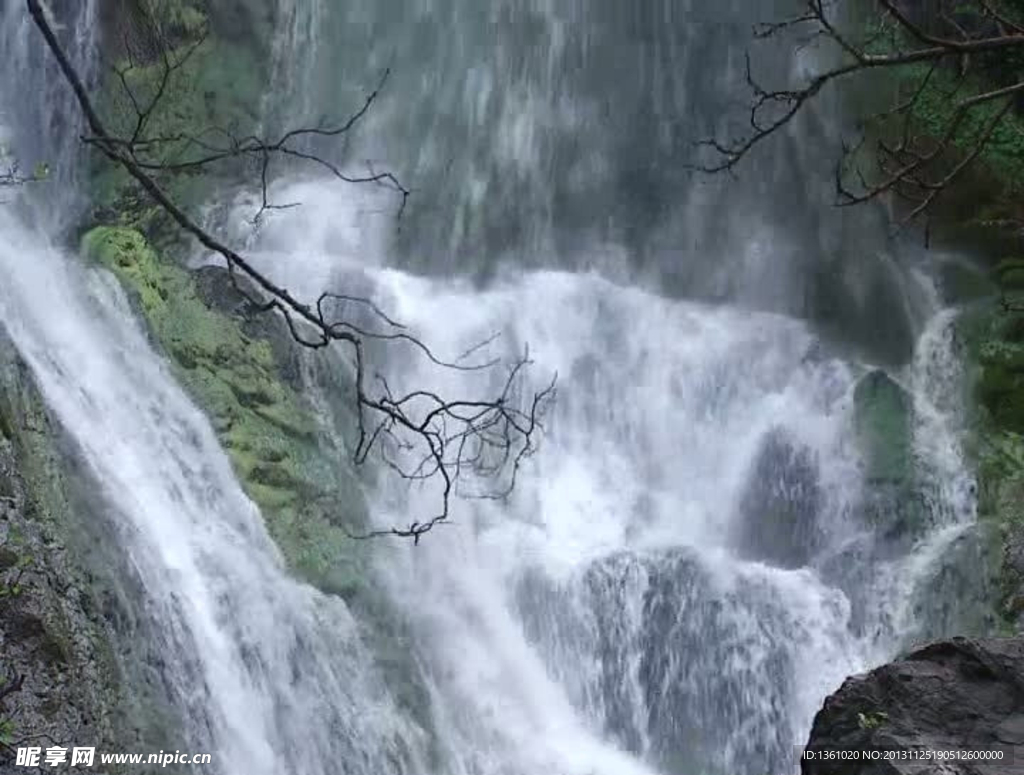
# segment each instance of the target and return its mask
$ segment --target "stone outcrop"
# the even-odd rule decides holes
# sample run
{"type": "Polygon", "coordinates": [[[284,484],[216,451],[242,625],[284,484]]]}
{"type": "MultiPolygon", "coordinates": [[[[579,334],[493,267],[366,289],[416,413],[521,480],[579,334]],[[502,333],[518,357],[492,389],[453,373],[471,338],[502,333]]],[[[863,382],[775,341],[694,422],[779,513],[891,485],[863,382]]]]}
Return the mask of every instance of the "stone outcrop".
{"type": "Polygon", "coordinates": [[[127,228],[97,227],[84,236],[85,254],[112,271],[121,282],[147,326],[154,344],[166,353],[178,379],[199,406],[205,410],[247,494],[261,508],[269,532],[297,576],[325,591],[351,598],[366,573],[367,552],[355,546],[347,533],[365,531],[366,505],[351,462],[351,453],[320,422],[309,397],[295,388],[301,383],[296,351],[279,317],[245,311],[245,296],[233,287],[225,269],[208,267],[193,273],[160,256],[139,232],[127,228]]]}
{"type": "Polygon", "coordinates": [[[102,506],[58,427],[52,423],[28,369],[0,328],[0,696],[0,772],[9,772],[17,745],[93,745],[101,750],[158,747],[174,739],[175,721],[161,709],[159,665],[149,650],[149,639],[138,615],[140,591],[132,588],[132,573],[116,549],[102,506]]]}
{"type": "Polygon", "coordinates": [[[178,381],[206,413],[247,495],[260,507],[267,529],[295,576],[327,593],[341,596],[363,624],[362,636],[372,649],[395,697],[427,727],[429,701],[406,650],[406,625],[374,579],[372,545],[349,536],[367,530],[369,513],[359,476],[374,476],[371,470],[355,468],[346,440],[356,438],[350,367],[329,351],[308,352],[296,344],[282,317],[254,309],[251,299],[259,297],[256,288],[217,265],[188,270],[155,249],[139,231],[122,227],[95,227],[82,238],[85,256],[111,271],[129,296],[154,345],[164,353],[178,381]]]}
{"type": "Polygon", "coordinates": [[[749,484],[740,504],[740,519],[734,542],[742,556],[784,568],[800,568],[810,563],[821,542],[822,534],[817,520],[823,501],[819,480],[818,464],[811,451],[789,438],[784,430],[778,429],[768,434],[756,459],[749,484]]]}
{"type": "Polygon", "coordinates": [[[838,691],[829,697],[815,719],[801,768],[802,775],[1019,775],[1024,772],[1024,638],[955,639],[934,642],[866,674],[848,678],[838,691]],[[932,752],[952,752],[977,758],[922,758],[932,752]],[[883,758],[881,752],[900,752],[896,757],[883,758]],[[991,758],[979,758],[987,751],[991,758]]]}

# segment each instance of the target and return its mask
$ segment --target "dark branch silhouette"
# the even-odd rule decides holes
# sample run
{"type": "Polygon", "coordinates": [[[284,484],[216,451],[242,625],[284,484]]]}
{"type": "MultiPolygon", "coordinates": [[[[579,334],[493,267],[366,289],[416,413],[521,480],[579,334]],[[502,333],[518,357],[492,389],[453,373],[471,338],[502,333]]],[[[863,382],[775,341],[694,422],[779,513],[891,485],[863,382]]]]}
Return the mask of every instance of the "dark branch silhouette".
{"type": "Polygon", "coordinates": [[[410,193],[391,172],[370,171],[365,175],[350,175],[334,163],[304,148],[303,140],[340,138],[350,132],[372,107],[387,79],[387,71],[354,114],[338,124],[289,129],[271,140],[253,135],[237,138],[224,128],[206,128],[194,134],[178,133],[163,137],[148,134],[156,109],[184,65],[202,44],[204,33],[177,50],[160,38],[156,24],[150,32],[157,36],[156,62],[160,73],[147,95],[131,83],[139,57],[126,40],[127,65],[115,71],[133,115],[125,134],[115,134],[103,120],[80,75],[63,48],[37,0],[26,0],[28,10],[77,100],[86,123],[83,141],[128,173],[181,230],[224,260],[235,286],[258,312],[280,314],[297,344],[315,350],[338,344],[347,347],[352,355],[358,427],[354,458],[361,465],[376,451],[386,467],[411,482],[436,477],[442,486],[440,507],[406,526],[349,535],[357,539],[389,534],[419,540],[423,534],[449,518],[451,499],[463,474],[500,483],[485,493],[488,497],[503,497],[511,490],[522,461],[534,451],[542,416],[554,394],[554,381],[529,397],[522,395],[527,354],[510,366],[495,397],[484,399],[450,399],[424,389],[396,394],[385,378],[368,370],[364,343],[374,341],[408,345],[439,368],[474,371],[498,368],[498,360],[468,361],[487,341],[452,362],[437,356],[430,347],[368,299],[325,290],[313,305],[306,303],[259,271],[240,253],[199,224],[176,203],[157,179],[160,175],[193,174],[221,162],[256,160],[263,201],[255,219],[276,206],[268,199],[269,167],[274,159],[310,162],[345,183],[383,185],[400,195],[399,216],[410,193]],[[371,313],[372,328],[343,315],[353,309],[371,313]],[[238,281],[242,277],[254,286],[251,290],[238,281]]]}
{"type": "Polygon", "coordinates": [[[920,19],[906,0],[876,0],[860,24],[841,25],[834,19],[842,1],[807,0],[804,11],[796,17],[754,27],[755,40],[794,35],[803,43],[819,43],[827,64],[797,87],[769,89],[753,73],[747,57],[746,80],[752,94],[747,117],[749,131],[736,137],[703,139],[698,144],[704,156],[694,169],[708,173],[732,172],[746,156],[786,126],[829,85],[867,72],[886,71],[905,80],[900,95],[893,106],[861,118],[856,139],[843,142],[835,172],[836,204],[850,207],[890,193],[910,205],[903,221],[908,222],[925,213],[954,181],[979,159],[1024,95],[1024,69],[1005,65],[1012,54],[1024,55],[1024,21],[1006,0],[934,0],[934,14],[920,19]],[[921,116],[929,91],[942,99],[948,111],[937,126],[925,126],[921,116]]]}

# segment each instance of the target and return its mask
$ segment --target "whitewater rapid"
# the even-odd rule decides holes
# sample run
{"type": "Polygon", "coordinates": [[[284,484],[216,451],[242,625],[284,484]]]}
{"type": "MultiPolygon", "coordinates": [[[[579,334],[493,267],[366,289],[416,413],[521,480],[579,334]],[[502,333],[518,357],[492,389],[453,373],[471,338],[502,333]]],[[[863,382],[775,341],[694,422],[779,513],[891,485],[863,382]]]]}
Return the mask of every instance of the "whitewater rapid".
{"type": "MultiPolygon", "coordinates": [[[[448,0],[421,2],[422,24],[391,28],[387,7],[354,3],[335,19],[325,4],[292,2],[273,47],[272,94],[293,83],[303,116],[323,104],[324,78],[337,96],[337,55],[379,72],[394,48],[438,62],[440,75],[399,68],[396,100],[378,105],[363,134],[377,135],[366,154],[399,160],[429,183],[401,224],[388,193],[321,180],[279,181],[272,194],[302,207],[267,214],[254,231],[252,202],[241,197],[227,224],[210,218],[271,277],[308,300],[326,289],[364,293],[448,359],[497,334],[487,352],[508,360],[530,352],[529,389],[558,376],[558,395],[534,454],[507,501],[455,500],[451,522],[421,541],[369,544],[379,583],[412,635],[400,645],[429,697],[425,717],[411,718],[394,699],[396,678],[383,670],[346,605],[292,579],[203,414],[176,384],[172,369],[152,347],[117,283],[55,237],[75,213],[69,201],[47,208],[0,208],[0,321],[30,368],[53,415],[92,475],[108,521],[143,595],[169,702],[180,718],[182,743],[211,752],[219,775],[563,775],[754,775],[790,769],[823,697],[845,677],[888,658],[930,625],[927,592],[952,546],[974,521],[973,489],[961,447],[959,371],[952,334],[954,311],[914,301],[893,258],[878,258],[886,294],[872,294],[871,272],[835,283],[860,305],[855,320],[890,311],[918,340],[911,362],[890,372],[913,399],[913,459],[928,517],[926,533],[910,546],[893,546],[863,520],[863,461],[855,440],[853,390],[874,365],[792,312],[815,289],[805,276],[840,244],[868,255],[865,245],[802,201],[776,195],[793,176],[805,185],[814,153],[794,164],[762,159],[750,187],[693,188],[673,173],[682,141],[673,117],[700,113],[687,131],[713,126],[736,72],[704,76],[709,57],[739,52],[743,3],[722,4],[723,25],[706,25],[698,3],[663,4],[664,19],[632,14],[619,2],[602,5],[579,40],[577,7],[506,18],[495,58],[490,15],[448,0]],[[760,528],[765,503],[781,501],[815,526],[815,540],[760,528]],[[641,38],[647,24],[655,30],[650,46],[633,46],[622,78],[597,53],[641,38]],[[611,86],[623,104],[606,132],[602,96],[611,86]],[[338,29],[372,50],[306,37],[338,29]],[[442,113],[426,132],[417,111],[438,102],[442,113]],[[448,22],[465,27],[458,47],[446,44],[448,22]],[[429,269],[427,278],[394,267],[429,269]],[[470,281],[485,266],[488,284],[470,281]]],[[[75,113],[28,41],[25,15],[4,9],[4,58],[20,68],[0,89],[3,105],[34,105],[7,133],[27,159],[53,157],[69,192],[80,170],[73,123],[44,132],[50,115],[75,113]]],[[[446,395],[492,394],[503,373],[447,372],[402,346],[373,347],[374,363],[394,387],[431,387],[446,395]]],[[[413,486],[382,473],[369,493],[376,525],[405,524],[438,494],[436,482],[413,486]]],[[[94,28],[84,24],[73,39],[76,59],[94,58],[94,28]]],[[[356,81],[343,87],[346,104],[359,104],[366,93],[356,81]]],[[[95,19],[95,1],[80,10],[95,19]]]]}
{"type": "MultiPolygon", "coordinates": [[[[853,389],[872,365],[840,359],[805,323],[779,315],[662,297],[588,273],[512,270],[482,290],[466,280],[423,279],[386,267],[389,233],[367,226],[376,194],[353,194],[325,182],[284,186],[278,195],[310,206],[275,218],[248,241],[253,260],[299,295],[314,298],[323,287],[359,287],[424,339],[444,359],[497,335],[488,352],[512,360],[528,346],[533,389],[558,374],[559,397],[540,445],[508,501],[457,501],[452,526],[437,530],[422,547],[389,553],[382,571],[421,634],[416,647],[432,689],[435,710],[447,721],[437,730],[456,761],[499,741],[511,760],[562,740],[569,761],[586,749],[580,727],[645,761],[719,767],[733,773],[790,765],[824,696],[848,675],[888,658],[920,629],[920,597],[945,549],[974,522],[973,491],[960,446],[959,375],[951,332],[955,312],[934,306],[911,364],[894,375],[913,397],[913,454],[928,501],[930,533],[910,552],[849,554],[885,542],[863,523],[863,469],[854,429],[853,389]],[[768,485],[814,489],[815,526],[824,534],[811,557],[782,567],[750,540],[750,494],[768,459],[768,485]],[[810,481],[793,484],[786,464],[807,459],[810,481]],[[696,750],[687,761],[684,740],[696,750]]],[[[394,390],[428,387],[446,395],[481,396],[496,388],[495,374],[445,371],[399,346],[372,368],[383,370],[394,390]]],[[[385,479],[375,500],[378,525],[401,524],[437,490],[385,479]]],[[[483,772],[499,766],[488,754],[483,772]]]]}
{"type": "Polygon", "coordinates": [[[404,755],[397,741],[403,735],[415,741],[417,732],[398,717],[383,691],[344,604],[290,579],[254,505],[245,497],[205,416],[187,398],[160,357],[151,348],[112,276],[84,267],[77,255],[54,247],[45,235],[28,230],[0,209],[0,320],[32,371],[47,404],[89,468],[119,538],[119,546],[142,585],[170,702],[181,712],[182,748],[213,749],[217,771],[230,775],[331,774],[343,759],[353,772],[377,773],[404,755]]]}
{"type": "MultiPolygon", "coordinates": [[[[496,333],[495,352],[511,358],[528,344],[537,386],[559,374],[559,397],[537,452],[508,502],[456,501],[452,525],[436,531],[419,547],[400,544],[374,550],[389,591],[413,626],[412,651],[431,699],[431,727],[443,759],[430,762],[425,730],[398,711],[344,604],[289,579],[252,503],[244,496],[204,415],[190,403],[149,343],[114,280],[0,212],[1,320],[35,375],[46,401],[91,470],[146,594],[186,736],[213,749],[223,773],[335,773],[338,760],[353,772],[622,773],[675,772],[673,761],[743,772],[791,763],[820,701],[842,678],[890,655],[913,625],[909,613],[885,613],[887,603],[912,593],[948,540],[972,518],[954,424],[934,390],[936,369],[950,368],[947,313],[936,316],[905,379],[918,398],[917,451],[953,489],[938,492],[936,530],[918,552],[881,564],[869,607],[877,621],[853,633],[849,590],[818,556],[800,567],[777,567],[741,548],[743,499],[768,439],[781,436],[812,460],[827,553],[858,539],[859,458],[853,443],[851,391],[864,366],[834,358],[804,323],[776,315],[663,298],[586,273],[544,271],[513,274],[482,291],[465,282],[422,279],[366,261],[362,231],[306,228],[302,219],[271,222],[250,244],[253,259],[301,296],[353,279],[446,358],[496,333]]],[[[493,388],[494,374],[445,371],[399,348],[379,363],[396,386],[427,386],[464,395],[493,388]]],[[[410,507],[437,492],[385,479],[374,499],[377,524],[404,523],[410,507]]],[[[296,194],[335,214],[348,201],[330,187],[306,183],[296,194]]]]}

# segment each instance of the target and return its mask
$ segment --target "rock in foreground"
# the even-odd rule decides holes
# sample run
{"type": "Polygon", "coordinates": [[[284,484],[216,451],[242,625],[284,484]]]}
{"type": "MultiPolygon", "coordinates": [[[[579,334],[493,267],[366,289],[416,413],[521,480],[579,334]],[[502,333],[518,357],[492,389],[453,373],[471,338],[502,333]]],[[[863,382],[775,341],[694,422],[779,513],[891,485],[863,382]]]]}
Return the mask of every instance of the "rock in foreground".
{"type": "Polygon", "coordinates": [[[980,639],[956,638],[931,644],[868,673],[847,679],[837,692],[830,696],[815,718],[801,771],[802,775],[1018,775],[1024,775],[1024,638],[1000,638],[980,639]],[[961,752],[961,758],[935,758],[935,752],[961,752]],[[890,751],[903,752],[892,758],[883,755],[890,751]]]}

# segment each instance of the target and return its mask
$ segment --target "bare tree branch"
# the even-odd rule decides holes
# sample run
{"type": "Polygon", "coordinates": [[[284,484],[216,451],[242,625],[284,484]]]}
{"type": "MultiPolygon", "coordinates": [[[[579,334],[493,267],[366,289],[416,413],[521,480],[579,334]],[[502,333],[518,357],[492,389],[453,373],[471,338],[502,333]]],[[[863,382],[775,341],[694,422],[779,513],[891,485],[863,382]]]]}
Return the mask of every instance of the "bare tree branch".
{"type": "Polygon", "coordinates": [[[160,76],[149,99],[131,89],[132,56],[118,76],[136,116],[128,136],[115,135],[102,120],[77,70],[62,47],[37,0],[26,0],[28,10],[76,97],[89,130],[83,140],[128,173],[181,230],[224,260],[236,287],[258,312],[280,313],[297,344],[314,350],[338,344],[347,347],[352,356],[358,429],[353,458],[361,465],[375,452],[387,467],[411,482],[434,477],[442,484],[440,507],[406,526],[351,535],[354,539],[386,535],[410,537],[417,543],[424,533],[449,519],[451,499],[463,472],[500,482],[489,494],[501,498],[514,484],[521,462],[534,451],[543,413],[554,397],[554,381],[529,397],[521,396],[528,358],[525,354],[509,367],[495,398],[451,399],[423,389],[396,396],[384,378],[369,371],[364,347],[367,339],[409,346],[439,368],[476,371],[497,367],[494,359],[467,362],[482,344],[452,362],[436,355],[430,347],[368,299],[327,290],[310,306],[255,268],[245,257],[197,223],[170,197],[154,176],[158,173],[192,172],[229,159],[249,158],[257,160],[263,197],[259,215],[276,206],[267,198],[270,159],[284,157],[313,162],[344,182],[384,185],[400,193],[403,208],[409,193],[390,172],[349,175],[331,162],[302,148],[301,141],[311,138],[337,138],[348,133],[369,110],[386,82],[387,72],[354,115],[336,125],[292,129],[269,141],[253,136],[236,139],[227,129],[205,130],[197,135],[147,136],[148,125],[171,80],[202,42],[193,44],[178,54],[162,51],[159,56],[160,76]],[[337,314],[354,307],[370,312],[375,328],[337,314]],[[192,154],[172,161],[162,157],[169,145],[192,154]],[[237,281],[243,277],[256,286],[254,294],[237,281]],[[206,137],[221,137],[220,144],[206,137]]]}
{"type": "Polygon", "coordinates": [[[881,136],[868,146],[861,139],[843,143],[835,172],[837,205],[850,206],[891,194],[912,204],[903,222],[920,217],[960,174],[979,160],[1024,93],[1024,71],[1012,72],[1012,81],[978,88],[986,80],[968,75],[972,62],[989,61],[996,55],[1004,62],[1008,52],[1024,52],[1024,24],[1007,10],[1004,0],[974,0],[975,21],[958,18],[971,3],[938,0],[936,19],[944,29],[937,30],[915,19],[900,0],[875,0],[875,10],[868,13],[870,25],[845,31],[832,19],[837,6],[821,0],[807,0],[804,10],[793,18],[759,25],[753,30],[756,41],[793,35],[833,45],[839,58],[797,87],[770,89],[753,76],[748,54],[746,77],[751,93],[747,134],[726,138],[710,137],[697,142],[707,156],[692,168],[708,174],[734,170],[752,151],[793,121],[826,86],[859,74],[881,70],[894,71],[912,86],[889,108],[862,118],[863,129],[881,136]],[[937,75],[949,75],[958,66],[946,116],[938,130],[917,124],[919,112],[929,92],[937,89],[937,75]]]}

